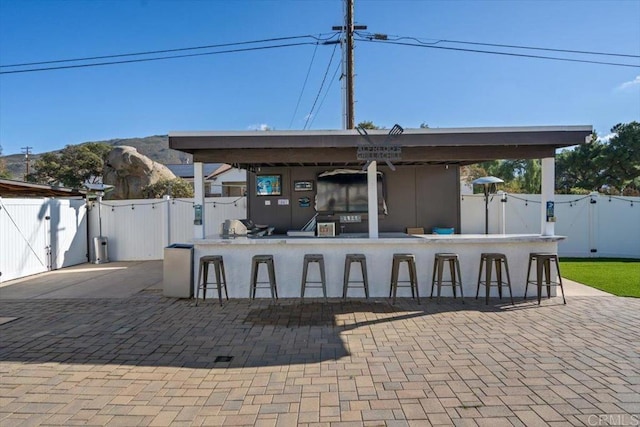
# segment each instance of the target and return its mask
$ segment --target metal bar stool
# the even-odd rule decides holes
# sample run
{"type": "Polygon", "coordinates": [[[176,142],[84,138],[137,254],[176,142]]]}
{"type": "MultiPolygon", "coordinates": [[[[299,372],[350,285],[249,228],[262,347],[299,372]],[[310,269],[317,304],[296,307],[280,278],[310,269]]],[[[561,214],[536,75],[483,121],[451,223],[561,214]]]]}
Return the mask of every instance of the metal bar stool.
{"type": "Polygon", "coordinates": [[[541,298],[543,282],[543,273],[545,277],[544,282],[547,289],[547,297],[550,298],[550,290],[551,286],[559,286],[561,290],[563,299],[563,304],[566,304],[566,301],[559,266],[558,254],[554,253],[530,253],[528,265],[528,271],[525,289],[524,298],[526,301],[528,285],[533,284],[537,286],[538,305],[541,303],[541,298]],[[551,281],[551,262],[554,262],[556,266],[557,281],[551,281]],[[536,261],[536,280],[530,280],[532,263],[536,261]]]}
{"type": "Polygon", "coordinates": [[[327,299],[326,282],[324,259],[322,254],[306,254],[304,257],[303,266],[303,270],[301,284],[301,298],[304,299],[306,288],[315,288],[322,289],[325,300],[327,299]],[[317,263],[319,267],[320,281],[308,281],[308,267],[310,263],[317,263]],[[308,285],[310,283],[321,285],[310,286],[308,285]]]}
{"type": "Polygon", "coordinates": [[[458,254],[452,253],[436,253],[434,259],[431,293],[430,298],[434,297],[433,296],[434,287],[437,285],[438,289],[437,294],[437,302],[440,303],[441,290],[442,286],[451,286],[453,291],[453,297],[456,298],[456,286],[460,286],[460,294],[463,304],[464,302],[463,288],[461,281],[460,265],[459,263],[458,254]],[[443,280],[443,271],[445,262],[449,263],[450,280],[443,280]]]}
{"type": "Polygon", "coordinates": [[[512,306],[514,303],[507,259],[506,254],[498,253],[482,253],[481,255],[477,286],[476,299],[478,299],[480,286],[484,285],[486,289],[486,304],[489,304],[490,286],[497,286],[499,298],[502,299],[502,285],[506,284],[509,290],[512,306]],[[492,267],[495,266],[496,279],[492,281],[492,267]],[[506,276],[506,283],[503,279],[502,273],[503,269],[503,263],[506,276]],[[484,282],[482,279],[483,267],[485,271],[484,282]]]}
{"type": "Polygon", "coordinates": [[[348,290],[350,288],[364,288],[365,298],[369,299],[369,290],[368,283],[366,262],[366,258],[364,254],[347,254],[345,258],[344,276],[343,287],[343,299],[346,299],[348,290]],[[350,271],[352,263],[359,263],[361,268],[363,281],[354,281],[350,280],[350,271]],[[353,286],[349,283],[362,283],[362,286],[353,286]]]}
{"type": "Polygon", "coordinates": [[[198,286],[196,296],[196,307],[198,304],[198,300],[201,288],[203,291],[203,295],[202,299],[206,300],[207,284],[213,284],[214,282],[208,282],[209,264],[214,264],[216,285],[221,306],[222,304],[222,288],[224,288],[224,293],[228,301],[227,284],[223,260],[222,255],[213,255],[211,256],[202,256],[199,261],[198,286]]]}
{"type": "Polygon", "coordinates": [[[250,296],[251,299],[255,299],[257,289],[262,288],[266,289],[268,286],[258,286],[258,284],[268,283],[271,292],[271,296],[274,301],[278,299],[274,262],[274,258],[273,255],[256,255],[252,257],[252,269],[251,273],[250,296]],[[266,265],[268,274],[269,282],[264,281],[258,282],[259,268],[262,264],[266,265]]]}
{"type": "Polygon", "coordinates": [[[418,289],[418,284],[416,270],[415,256],[413,254],[397,253],[393,255],[391,278],[390,285],[390,297],[393,297],[393,305],[396,301],[397,289],[399,287],[407,287],[411,288],[411,297],[417,299],[419,305],[420,301],[418,289]],[[400,281],[398,280],[400,265],[402,262],[406,262],[409,275],[409,281],[400,281]],[[409,285],[398,285],[399,281],[401,283],[409,283],[409,285]]]}

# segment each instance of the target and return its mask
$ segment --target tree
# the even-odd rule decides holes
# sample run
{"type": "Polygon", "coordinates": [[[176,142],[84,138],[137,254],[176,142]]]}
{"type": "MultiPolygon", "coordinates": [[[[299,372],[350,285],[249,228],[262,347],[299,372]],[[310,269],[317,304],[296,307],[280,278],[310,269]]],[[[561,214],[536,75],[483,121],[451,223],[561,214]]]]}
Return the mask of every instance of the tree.
{"type": "Polygon", "coordinates": [[[603,180],[602,184],[616,192],[623,194],[627,192],[636,193],[640,188],[640,122],[633,121],[627,124],[617,124],[610,131],[616,135],[605,145],[603,152],[603,161],[607,169],[603,172],[603,180]]]}
{"type": "Polygon", "coordinates": [[[148,199],[161,198],[166,194],[175,198],[190,198],[194,197],[194,191],[192,185],[188,182],[181,178],[175,178],[173,179],[162,179],[153,184],[145,186],[142,190],[144,197],[148,199]]]}
{"type": "Polygon", "coordinates": [[[104,159],[112,148],[111,145],[104,143],[88,143],[80,145],[68,145],[63,149],[56,153],[46,153],[40,156],[36,161],[34,165],[35,172],[31,173],[27,178],[29,181],[53,185],[61,185],[69,187],[79,188],[86,182],[100,182],[104,163],[104,159]]]}
{"type": "MultiPolygon", "coordinates": [[[[541,165],[539,160],[535,159],[521,159],[517,160],[496,160],[479,163],[471,166],[467,168],[466,176],[469,183],[475,179],[486,176],[496,176],[504,181],[500,188],[505,191],[513,193],[539,193],[541,184],[541,165]]],[[[483,191],[479,186],[475,191],[483,191]]]]}
{"type": "Polygon", "coordinates": [[[570,194],[596,191],[602,186],[603,174],[605,163],[603,156],[605,147],[594,132],[592,140],[588,143],[569,149],[564,150],[556,156],[555,168],[556,182],[556,189],[559,193],[570,194]]]}
{"type": "Polygon", "coordinates": [[[363,121],[359,123],[358,123],[356,127],[364,129],[382,129],[382,128],[376,125],[371,121],[363,121]]]}
{"type": "Polygon", "coordinates": [[[611,194],[640,195],[640,123],[634,121],[627,124],[617,124],[610,131],[616,135],[607,142],[600,140],[595,134],[590,142],[562,152],[556,157],[556,188],[562,193],[582,193],[592,191],[601,191],[611,194]]]}

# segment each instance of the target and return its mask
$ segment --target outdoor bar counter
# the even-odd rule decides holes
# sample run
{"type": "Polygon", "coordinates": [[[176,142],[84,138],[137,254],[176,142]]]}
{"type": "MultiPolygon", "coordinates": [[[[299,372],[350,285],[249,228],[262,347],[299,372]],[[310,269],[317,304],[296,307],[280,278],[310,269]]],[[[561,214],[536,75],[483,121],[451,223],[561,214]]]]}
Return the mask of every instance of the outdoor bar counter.
{"type": "MultiPolygon", "coordinates": [[[[499,252],[507,255],[514,297],[522,297],[524,294],[529,254],[533,252],[557,252],[557,245],[564,237],[527,234],[512,235],[494,234],[409,235],[402,233],[381,233],[379,239],[369,239],[366,234],[344,234],[334,237],[304,237],[270,236],[254,238],[242,237],[230,238],[215,236],[194,240],[194,282],[197,282],[199,257],[206,255],[223,255],[230,298],[249,298],[251,260],[254,255],[265,254],[274,256],[278,294],[279,298],[300,298],[304,254],[322,254],[325,262],[328,298],[342,297],[345,254],[360,253],[366,255],[370,298],[385,298],[389,296],[392,259],[394,253],[410,253],[415,255],[420,296],[429,297],[433,270],[434,254],[442,252],[457,253],[459,257],[464,295],[475,298],[481,252],[499,252]]],[[[309,268],[309,281],[319,281],[318,264],[311,264],[309,268]]],[[[320,289],[307,289],[305,298],[314,298],[323,296],[320,289]]],[[[351,267],[351,278],[356,281],[361,279],[359,264],[351,267]]],[[[347,297],[364,298],[363,289],[350,289],[347,297]]],[[[256,298],[270,298],[269,289],[258,289],[256,298]]],[[[410,288],[399,288],[397,297],[410,297],[410,288]]],[[[261,266],[258,281],[267,281],[266,266],[261,266]]],[[[408,280],[406,264],[402,264],[399,280],[408,280]]],[[[442,287],[442,297],[452,296],[452,287],[442,287]]],[[[216,296],[215,285],[209,285],[207,298],[216,296]]],[[[536,289],[529,289],[529,297],[535,297],[536,289]]],[[[497,289],[491,289],[491,296],[497,296],[497,289]]],[[[448,268],[445,272],[445,280],[448,276],[448,268]]]]}

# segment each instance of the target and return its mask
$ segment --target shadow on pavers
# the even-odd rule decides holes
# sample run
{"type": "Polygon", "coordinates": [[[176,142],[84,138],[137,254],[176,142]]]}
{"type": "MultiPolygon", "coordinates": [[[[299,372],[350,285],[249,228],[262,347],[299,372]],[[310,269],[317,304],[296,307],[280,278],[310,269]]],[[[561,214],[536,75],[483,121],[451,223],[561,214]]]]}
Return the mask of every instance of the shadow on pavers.
{"type": "Polygon", "coordinates": [[[3,344],[0,348],[0,360],[28,363],[111,364],[204,368],[252,367],[312,363],[339,359],[350,355],[340,335],[393,322],[401,322],[433,316],[433,324],[426,323],[426,327],[440,328],[451,314],[461,311],[473,316],[489,312],[502,313],[533,306],[531,302],[511,306],[498,301],[493,305],[467,298],[465,305],[458,299],[444,299],[440,305],[425,297],[420,306],[413,300],[399,298],[395,306],[385,299],[369,300],[338,300],[320,301],[292,299],[283,299],[274,304],[268,299],[257,300],[233,299],[220,306],[215,299],[195,306],[194,300],[163,298],[161,290],[146,289],[127,299],[66,299],[0,300],[0,317],[16,318],[0,326],[3,344]]]}

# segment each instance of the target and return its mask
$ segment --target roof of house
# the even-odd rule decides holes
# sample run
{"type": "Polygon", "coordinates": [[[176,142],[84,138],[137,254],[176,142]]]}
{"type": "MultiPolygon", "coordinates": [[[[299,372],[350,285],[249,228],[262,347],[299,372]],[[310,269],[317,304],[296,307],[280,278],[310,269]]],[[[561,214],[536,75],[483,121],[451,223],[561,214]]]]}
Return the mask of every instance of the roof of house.
{"type": "Polygon", "coordinates": [[[0,197],[73,197],[84,196],[87,192],[82,190],[55,186],[43,184],[39,184],[13,180],[0,179],[0,197]]]}
{"type": "MultiPolygon", "coordinates": [[[[171,170],[177,177],[184,178],[194,178],[194,166],[191,162],[191,164],[166,164],[165,166],[171,170]]],[[[206,177],[210,175],[220,168],[224,164],[220,163],[205,163],[203,166],[203,175],[206,177]]]]}
{"type": "Polygon", "coordinates": [[[353,166],[365,163],[358,155],[360,147],[399,146],[402,154],[393,160],[393,164],[437,164],[441,163],[468,164],[497,159],[519,159],[553,157],[556,149],[585,143],[593,131],[591,126],[534,126],[528,127],[443,128],[405,129],[401,135],[390,135],[389,129],[367,130],[365,135],[358,130],[294,131],[169,132],[169,147],[193,154],[193,161],[206,163],[214,160],[245,168],[264,166],[323,165],[353,166]]]}

